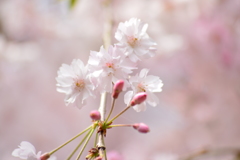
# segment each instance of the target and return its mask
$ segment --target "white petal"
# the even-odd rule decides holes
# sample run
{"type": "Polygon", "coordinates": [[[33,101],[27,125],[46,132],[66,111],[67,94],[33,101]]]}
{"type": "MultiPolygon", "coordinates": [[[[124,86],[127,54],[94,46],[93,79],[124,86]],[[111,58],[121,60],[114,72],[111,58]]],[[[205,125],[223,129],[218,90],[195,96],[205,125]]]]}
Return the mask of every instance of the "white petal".
{"type": "Polygon", "coordinates": [[[140,34],[141,32],[140,36],[142,36],[146,33],[148,26],[148,24],[144,24],[142,28],[140,34]]]}
{"type": "Polygon", "coordinates": [[[147,92],[147,98],[146,102],[150,105],[154,107],[158,105],[156,104],[159,104],[159,100],[157,96],[153,93],[149,92],[147,92]]]}
{"type": "Polygon", "coordinates": [[[79,77],[83,77],[83,74],[82,69],[84,69],[84,65],[82,61],[78,59],[79,60],[75,59],[72,61],[72,62],[71,66],[76,76],[77,75],[79,77]]]}
{"type": "Polygon", "coordinates": [[[129,56],[128,56],[131,61],[136,63],[138,61],[142,59],[138,58],[139,57],[134,54],[129,54],[129,56]]]}
{"type": "Polygon", "coordinates": [[[52,157],[48,158],[48,160],[57,160],[56,156],[50,156],[52,157]]]}
{"type": "Polygon", "coordinates": [[[147,85],[147,89],[152,92],[161,92],[162,90],[163,83],[162,82],[159,77],[150,75],[148,76],[144,79],[145,85],[147,85]]]}
{"type": "Polygon", "coordinates": [[[71,77],[74,75],[74,72],[73,72],[71,67],[70,66],[66,64],[62,64],[62,65],[59,70],[58,73],[58,75],[60,75],[68,77],[68,76],[71,77]]]}
{"type": "Polygon", "coordinates": [[[71,86],[72,85],[74,81],[72,77],[66,77],[58,76],[60,77],[56,77],[57,82],[60,86],[67,87],[71,86]]]}
{"type": "Polygon", "coordinates": [[[80,93],[75,91],[71,94],[67,95],[66,94],[65,100],[64,100],[66,105],[70,104],[68,103],[73,103],[75,101],[77,97],[80,93]]]}
{"type": "Polygon", "coordinates": [[[125,93],[124,98],[124,103],[128,105],[130,102],[133,96],[133,91],[129,91],[125,93]]]}
{"type": "Polygon", "coordinates": [[[138,105],[133,106],[133,109],[138,112],[145,111],[146,109],[146,103],[144,102],[138,105]]]}
{"type": "Polygon", "coordinates": [[[146,77],[147,73],[148,75],[149,70],[145,68],[141,70],[139,76],[139,77],[144,78],[142,77],[146,77]]]}
{"type": "Polygon", "coordinates": [[[19,147],[20,148],[15,149],[12,153],[13,156],[18,157],[22,159],[28,159],[28,157],[36,157],[35,148],[32,144],[26,141],[22,141],[19,147]]]}

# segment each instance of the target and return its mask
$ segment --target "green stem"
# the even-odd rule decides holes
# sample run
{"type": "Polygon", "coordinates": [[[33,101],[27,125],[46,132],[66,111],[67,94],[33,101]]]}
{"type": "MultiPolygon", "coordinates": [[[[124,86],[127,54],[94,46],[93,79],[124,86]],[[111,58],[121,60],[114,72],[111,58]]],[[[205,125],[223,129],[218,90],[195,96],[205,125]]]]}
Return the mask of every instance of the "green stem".
{"type": "Polygon", "coordinates": [[[111,104],[111,109],[106,120],[104,121],[107,122],[111,115],[115,105],[115,98],[113,98],[112,105],[111,104]]]}
{"type": "Polygon", "coordinates": [[[79,148],[89,135],[91,131],[91,129],[85,136],[82,140],[74,150],[69,156],[67,159],[68,160],[70,160],[72,157],[76,152],[79,148]]]}
{"type": "Polygon", "coordinates": [[[121,115],[128,110],[131,106],[127,106],[126,108],[113,118],[108,122],[106,123],[111,123],[112,122],[121,115]]]}
{"type": "Polygon", "coordinates": [[[75,136],[66,142],[55,149],[50,152],[49,151],[49,155],[51,155],[66,145],[81,135],[91,128],[92,128],[92,125],[90,126],[75,136]]]}
{"type": "Polygon", "coordinates": [[[95,136],[94,146],[96,147],[98,139],[98,133],[96,131],[96,138],[95,136]]]}
{"type": "Polygon", "coordinates": [[[134,125],[128,124],[118,124],[114,125],[110,125],[108,126],[109,128],[112,127],[132,127],[134,125]]]}
{"type": "Polygon", "coordinates": [[[84,144],[79,154],[76,159],[77,160],[79,160],[83,152],[91,137],[96,127],[95,125],[95,127],[91,129],[91,131],[88,136],[87,139],[84,144]]]}

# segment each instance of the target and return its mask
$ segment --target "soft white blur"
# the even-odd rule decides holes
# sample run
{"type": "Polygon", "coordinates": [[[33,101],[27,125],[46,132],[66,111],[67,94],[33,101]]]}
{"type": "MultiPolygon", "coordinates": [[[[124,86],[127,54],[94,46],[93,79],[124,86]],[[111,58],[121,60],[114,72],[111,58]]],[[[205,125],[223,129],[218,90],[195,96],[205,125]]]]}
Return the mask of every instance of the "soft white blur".
{"type": "MultiPolygon", "coordinates": [[[[130,110],[118,119],[115,123],[125,123],[130,124],[142,122],[148,124],[151,131],[147,134],[141,134],[130,128],[116,128],[108,130],[106,140],[107,150],[116,150],[127,160],[152,160],[171,159],[178,156],[186,155],[196,150],[206,147],[214,148],[223,147],[240,147],[240,88],[240,0],[113,0],[114,33],[119,22],[123,22],[133,17],[139,18],[144,22],[149,24],[148,33],[158,44],[158,51],[155,57],[139,63],[139,69],[150,68],[149,74],[159,76],[164,84],[162,92],[158,94],[161,103],[156,108],[148,107],[146,111],[140,113],[130,110]]],[[[102,36],[104,16],[103,12],[102,1],[98,0],[81,0],[73,10],[69,10],[65,1],[49,0],[0,0],[0,160],[16,160],[10,154],[23,140],[31,142],[37,149],[46,152],[53,149],[81,131],[91,123],[89,112],[93,109],[97,109],[99,105],[99,97],[88,102],[88,106],[80,110],[71,106],[66,107],[63,100],[65,95],[56,91],[56,81],[57,71],[62,63],[70,64],[73,58],[79,58],[86,64],[91,49],[97,52],[103,43],[102,36]]],[[[65,160],[80,140],[79,139],[56,153],[59,160],[65,160]]],[[[123,95],[118,100],[114,115],[124,108],[123,95]]],[[[229,156],[224,156],[220,159],[229,160],[229,156]]],[[[87,151],[93,146],[89,145],[87,151]]],[[[113,43],[117,42],[113,38],[113,43]]]]}

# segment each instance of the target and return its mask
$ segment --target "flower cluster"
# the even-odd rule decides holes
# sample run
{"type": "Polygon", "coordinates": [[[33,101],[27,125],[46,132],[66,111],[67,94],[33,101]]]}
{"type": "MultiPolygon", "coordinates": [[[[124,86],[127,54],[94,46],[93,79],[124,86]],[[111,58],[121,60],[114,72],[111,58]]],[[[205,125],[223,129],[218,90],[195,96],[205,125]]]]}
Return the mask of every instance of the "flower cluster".
{"type": "Polygon", "coordinates": [[[57,91],[61,92],[66,94],[65,102],[67,106],[70,103],[75,103],[76,106],[80,107],[84,105],[87,98],[94,97],[99,93],[110,92],[112,91],[112,84],[114,84],[120,79],[124,81],[124,90],[131,88],[132,90],[127,92],[124,97],[125,104],[129,104],[134,95],[140,92],[146,92],[148,99],[140,105],[136,105],[133,107],[137,112],[146,110],[146,103],[152,106],[156,106],[158,103],[158,99],[154,93],[155,92],[161,92],[163,84],[161,80],[156,76],[148,75],[148,69],[142,69],[140,73],[134,76],[129,75],[137,68],[137,62],[147,58],[154,57],[156,49],[156,44],[146,33],[148,25],[144,23],[139,19],[135,18],[131,18],[130,20],[123,23],[120,23],[115,34],[115,38],[119,42],[105,49],[102,45],[99,52],[95,51],[91,51],[87,65],[85,67],[81,60],[73,60],[71,65],[63,64],[58,71],[57,84],[57,91]]]}
{"type": "MultiPolygon", "coordinates": [[[[152,41],[146,32],[147,28],[147,24],[142,23],[139,19],[133,18],[123,23],[119,24],[115,37],[118,41],[118,43],[110,46],[107,48],[101,47],[99,52],[91,51],[89,59],[86,65],[79,59],[74,59],[71,64],[72,65],[63,64],[58,71],[57,82],[57,91],[67,94],[64,101],[66,105],[73,103],[79,108],[85,105],[88,98],[98,96],[95,94],[104,93],[112,93],[113,100],[111,109],[107,117],[102,121],[100,112],[96,110],[89,113],[93,124],[60,146],[53,150],[44,154],[40,152],[36,153],[35,147],[31,144],[29,142],[23,141],[18,148],[13,151],[11,155],[27,160],[55,160],[54,153],[83,134],[87,134],[85,136],[68,158],[69,160],[73,156],[80,146],[83,145],[76,159],[79,160],[94,131],[98,134],[100,134],[99,140],[104,140],[102,136],[106,136],[107,130],[114,127],[132,127],[141,133],[148,133],[150,130],[148,126],[143,123],[129,124],[113,124],[114,120],[124,113],[130,108],[134,108],[138,112],[146,110],[146,104],[153,106],[158,105],[158,99],[154,92],[161,92],[163,84],[159,77],[151,75],[148,75],[149,69],[142,69],[139,74],[132,76],[131,75],[134,69],[137,69],[137,62],[144,59],[152,57],[155,55],[156,43],[152,41]],[[124,97],[124,101],[128,106],[111,119],[109,119],[113,110],[115,102],[121,92],[126,90],[129,88],[132,90],[127,91],[124,97]]],[[[103,151],[105,147],[101,141],[98,142],[96,137],[94,146],[90,149],[88,154],[86,157],[87,160],[102,160],[105,156],[103,151]]]]}

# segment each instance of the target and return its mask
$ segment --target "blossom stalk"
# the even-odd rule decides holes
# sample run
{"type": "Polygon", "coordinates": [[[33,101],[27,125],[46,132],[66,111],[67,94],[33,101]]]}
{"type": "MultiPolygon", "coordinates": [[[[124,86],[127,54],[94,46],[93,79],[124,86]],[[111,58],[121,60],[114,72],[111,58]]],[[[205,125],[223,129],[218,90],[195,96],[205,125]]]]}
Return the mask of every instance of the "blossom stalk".
{"type": "Polygon", "coordinates": [[[89,135],[91,131],[90,129],[89,131],[81,141],[78,145],[69,156],[67,159],[68,160],[70,160],[72,157],[83,143],[83,141],[84,143],[86,139],[89,135]]]}
{"type": "Polygon", "coordinates": [[[53,151],[49,152],[49,155],[51,155],[66,145],[80,136],[87,131],[92,128],[92,125],[90,126],[75,136],[66,142],[55,149],[53,151]]]}
{"type": "Polygon", "coordinates": [[[108,122],[106,123],[110,124],[111,123],[117,118],[129,109],[131,106],[128,106],[118,114],[108,122]]]}
{"type": "Polygon", "coordinates": [[[110,128],[115,127],[133,127],[133,125],[131,124],[117,124],[113,125],[109,125],[108,127],[110,128]]]}
{"type": "Polygon", "coordinates": [[[96,127],[92,128],[83,146],[81,150],[76,159],[77,160],[79,160],[83,152],[91,137],[96,127]]]}
{"type": "Polygon", "coordinates": [[[113,99],[112,102],[111,109],[109,113],[107,118],[106,118],[105,122],[107,122],[111,115],[115,105],[115,99],[113,99]]]}

